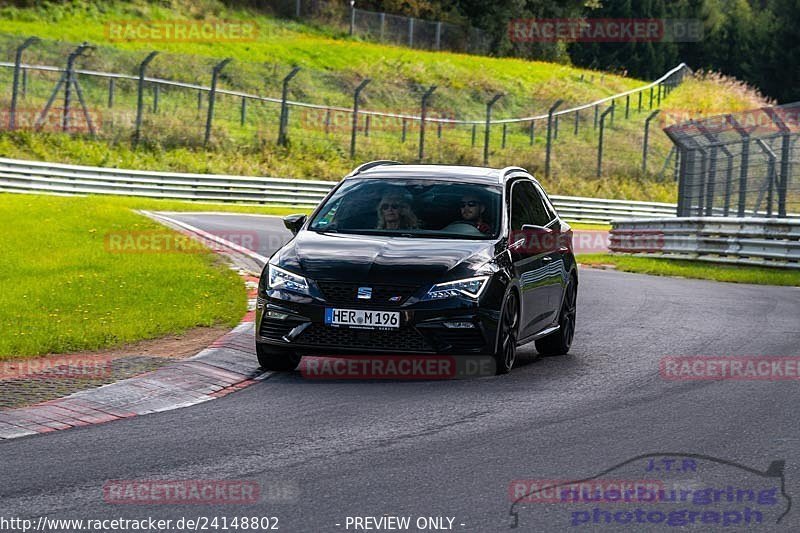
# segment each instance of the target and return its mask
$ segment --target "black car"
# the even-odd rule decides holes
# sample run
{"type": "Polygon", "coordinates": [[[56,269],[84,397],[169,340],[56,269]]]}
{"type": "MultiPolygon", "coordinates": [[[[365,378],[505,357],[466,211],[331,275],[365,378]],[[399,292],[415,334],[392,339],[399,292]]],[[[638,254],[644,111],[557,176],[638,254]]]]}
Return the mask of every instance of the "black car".
{"type": "Polygon", "coordinates": [[[404,165],[387,160],[364,164],[343,179],[310,215],[288,215],[283,221],[295,237],[272,255],[260,278],[256,317],[256,350],[261,367],[270,370],[293,370],[303,355],[414,354],[492,355],[499,375],[512,369],[518,346],[534,340],[538,351],[549,356],[568,352],[574,335],[578,274],[572,248],[572,230],[559,216],[539,183],[525,169],[514,167],[500,169],[460,166],[404,165]]]}

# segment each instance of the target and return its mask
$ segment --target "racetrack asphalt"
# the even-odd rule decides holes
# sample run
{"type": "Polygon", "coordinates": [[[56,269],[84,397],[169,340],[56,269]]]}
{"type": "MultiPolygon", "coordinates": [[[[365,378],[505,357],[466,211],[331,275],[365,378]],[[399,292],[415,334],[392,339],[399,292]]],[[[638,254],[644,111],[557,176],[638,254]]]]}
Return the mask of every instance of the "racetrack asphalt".
{"type": "MultiPolygon", "coordinates": [[[[782,478],[787,495],[800,495],[800,427],[792,409],[800,397],[798,381],[670,381],[659,376],[659,361],[666,356],[800,356],[800,289],[733,284],[581,269],[576,337],[569,356],[537,358],[532,345],[520,348],[520,359],[511,375],[446,381],[312,381],[296,373],[277,374],[222,399],[182,409],[64,431],[0,442],[0,517],[99,518],[261,517],[278,516],[281,531],[354,531],[346,517],[395,516],[453,518],[452,531],[508,531],[515,520],[523,531],[675,531],[668,525],[583,522],[584,516],[568,504],[515,503],[508,490],[515,480],[582,480],[643,454],[709,457],[728,463],[712,472],[712,462],[703,458],[700,470],[679,477],[683,485],[710,483],[749,487],[767,480],[752,472],[766,470],[774,461],[785,461],[782,478]],[[107,501],[102,488],[111,480],[249,480],[261,487],[256,503],[205,505],[161,502],[122,504],[107,501]]],[[[238,215],[169,215],[210,232],[257,232],[259,253],[266,256],[288,237],[279,218],[238,215]]],[[[800,524],[796,500],[778,524],[765,507],[763,523],[731,525],[724,530],[798,531],[800,524]]],[[[609,475],[618,479],[672,478],[673,473],[648,470],[642,460],[609,475]]],[[[709,522],[690,529],[701,531],[722,529],[709,522]]]]}

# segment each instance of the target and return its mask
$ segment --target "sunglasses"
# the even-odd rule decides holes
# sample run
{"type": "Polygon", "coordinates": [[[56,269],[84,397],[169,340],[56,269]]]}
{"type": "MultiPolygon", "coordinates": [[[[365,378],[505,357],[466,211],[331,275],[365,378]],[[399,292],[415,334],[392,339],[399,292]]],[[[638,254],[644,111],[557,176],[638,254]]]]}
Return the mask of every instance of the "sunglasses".
{"type": "Polygon", "coordinates": [[[480,202],[473,200],[469,201],[462,201],[461,204],[461,208],[468,207],[474,207],[479,206],[480,202]]]}
{"type": "Polygon", "coordinates": [[[394,203],[390,204],[388,203],[384,203],[380,205],[380,209],[384,211],[390,209],[394,210],[398,210],[406,206],[403,205],[394,203]]]}

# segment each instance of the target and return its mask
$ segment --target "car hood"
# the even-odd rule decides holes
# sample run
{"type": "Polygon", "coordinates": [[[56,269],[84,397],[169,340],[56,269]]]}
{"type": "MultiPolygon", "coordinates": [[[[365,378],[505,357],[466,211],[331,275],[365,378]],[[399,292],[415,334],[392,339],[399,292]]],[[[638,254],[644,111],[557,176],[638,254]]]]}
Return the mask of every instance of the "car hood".
{"type": "Polygon", "coordinates": [[[278,251],[271,262],[315,280],[330,280],[401,284],[413,284],[434,283],[443,279],[471,276],[482,265],[493,259],[495,241],[479,240],[409,238],[400,237],[372,236],[301,231],[295,238],[278,251]]]}

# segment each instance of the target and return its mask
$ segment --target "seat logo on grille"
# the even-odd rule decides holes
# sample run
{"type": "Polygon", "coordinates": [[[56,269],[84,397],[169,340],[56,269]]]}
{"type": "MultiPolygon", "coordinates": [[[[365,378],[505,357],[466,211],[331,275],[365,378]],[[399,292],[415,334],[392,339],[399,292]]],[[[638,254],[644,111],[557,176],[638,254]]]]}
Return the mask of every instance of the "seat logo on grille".
{"type": "Polygon", "coordinates": [[[367,300],[371,299],[372,295],[372,288],[370,287],[359,287],[357,291],[357,299],[363,299],[367,300]]]}

